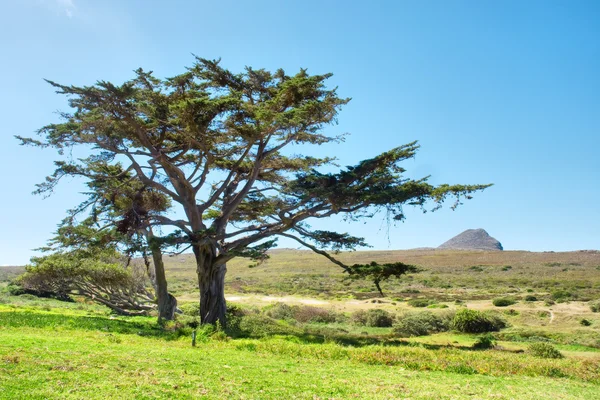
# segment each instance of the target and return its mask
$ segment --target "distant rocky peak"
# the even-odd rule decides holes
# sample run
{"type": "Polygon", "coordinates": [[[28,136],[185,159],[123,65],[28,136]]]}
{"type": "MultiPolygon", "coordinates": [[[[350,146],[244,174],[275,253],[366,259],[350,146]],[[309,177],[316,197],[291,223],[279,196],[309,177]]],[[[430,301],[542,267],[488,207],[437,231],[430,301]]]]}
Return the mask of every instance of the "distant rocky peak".
{"type": "Polygon", "coordinates": [[[440,249],[473,250],[503,250],[501,243],[496,239],[492,237],[483,229],[469,229],[465,231],[447,241],[438,247],[440,249]]]}

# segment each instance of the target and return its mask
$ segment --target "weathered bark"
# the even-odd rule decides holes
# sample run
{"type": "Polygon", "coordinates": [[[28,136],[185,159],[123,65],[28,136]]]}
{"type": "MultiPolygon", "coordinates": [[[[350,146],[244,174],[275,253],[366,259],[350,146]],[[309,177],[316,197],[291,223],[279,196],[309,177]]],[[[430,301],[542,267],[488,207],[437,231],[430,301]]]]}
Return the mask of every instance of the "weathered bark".
{"type": "Polygon", "coordinates": [[[169,293],[167,283],[162,255],[159,249],[152,249],[152,254],[154,267],[155,289],[157,298],[157,302],[159,314],[159,320],[170,320],[174,319],[174,315],[177,307],[177,301],[175,297],[169,293]]]}
{"type": "Polygon", "coordinates": [[[209,245],[200,247],[194,246],[194,253],[196,257],[197,267],[198,283],[200,295],[200,318],[202,324],[216,324],[218,321],[224,328],[226,325],[226,303],[224,293],[224,288],[226,269],[226,263],[215,264],[216,254],[216,248],[209,245]]]}

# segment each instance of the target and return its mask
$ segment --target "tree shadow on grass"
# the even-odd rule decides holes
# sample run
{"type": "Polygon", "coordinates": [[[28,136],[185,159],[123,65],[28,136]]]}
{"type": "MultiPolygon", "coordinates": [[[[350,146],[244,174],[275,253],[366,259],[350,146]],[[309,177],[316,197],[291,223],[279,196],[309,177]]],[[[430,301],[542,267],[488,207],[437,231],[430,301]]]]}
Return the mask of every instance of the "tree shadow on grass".
{"type": "Polygon", "coordinates": [[[0,326],[4,327],[54,329],[63,329],[84,330],[124,334],[132,334],[141,336],[159,338],[169,340],[177,339],[182,334],[180,330],[167,330],[162,327],[155,321],[150,321],[130,320],[117,318],[113,319],[99,316],[68,315],[16,309],[13,311],[8,311],[0,312],[0,326]]]}

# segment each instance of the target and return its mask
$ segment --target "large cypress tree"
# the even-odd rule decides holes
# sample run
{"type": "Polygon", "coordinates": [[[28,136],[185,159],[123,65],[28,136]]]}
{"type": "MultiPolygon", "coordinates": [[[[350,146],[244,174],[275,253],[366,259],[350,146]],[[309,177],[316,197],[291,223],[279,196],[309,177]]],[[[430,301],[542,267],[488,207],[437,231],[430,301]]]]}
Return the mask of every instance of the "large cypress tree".
{"type": "MultiPolygon", "coordinates": [[[[81,176],[88,180],[91,198],[75,210],[98,214],[98,198],[111,203],[113,211],[104,213],[106,223],[115,225],[120,232],[142,232],[159,261],[164,251],[192,249],[196,262],[202,323],[225,323],[224,282],[227,262],[235,257],[264,258],[278,236],[290,238],[328,258],[352,276],[372,278],[378,287],[381,280],[408,272],[412,267],[402,263],[355,265],[345,265],[325,250],[354,249],[365,244],[364,239],[337,232],[312,230],[307,221],[341,214],[352,220],[367,218],[383,210],[397,220],[403,220],[403,205],[438,208],[449,197],[453,198],[453,206],[490,185],[430,185],[425,178],[416,181],[405,177],[401,162],[414,156],[419,147],[416,142],[403,145],[333,173],[318,172],[321,167],[332,165],[332,158],[293,154],[288,148],[292,145],[318,145],[342,141],[343,136],[327,136],[323,128],[335,122],[339,111],[349,100],[338,96],[335,90],[324,86],[331,74],[310,75],[303,69],[293,76],[280,69],[275,72],[247,68],[241,73],[233,73],[219,65],[219,61],[198,58],[184,74],[160,80],[151,73],[138,68],[133,79],[121,85],[100,81],[92,86],[68,86],[49,81],[59,93],[67,95],[72,111],[62,115],[63,122],[45,126],[39,130],[40,139],[17,137],[25,144],[56,148],[62,155],[67,148],[84,146],[92,154],[84,159],[65,159],[57,162],[57,170],[38,187],[40,192],[50,192],[63,176],[81,176]]],[[[158,290],[159,304],[168,296],[165,279],[163,291],[158,290]]]]}

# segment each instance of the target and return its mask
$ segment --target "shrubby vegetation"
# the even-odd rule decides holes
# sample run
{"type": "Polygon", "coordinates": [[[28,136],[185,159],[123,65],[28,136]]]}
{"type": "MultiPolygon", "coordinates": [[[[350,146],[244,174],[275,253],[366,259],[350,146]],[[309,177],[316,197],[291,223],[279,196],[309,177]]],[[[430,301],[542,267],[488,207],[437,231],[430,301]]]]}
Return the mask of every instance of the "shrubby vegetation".
{"type": "Polygon", "coordinates": [[[62,299],[68,298],[72,294],[82,295],[93,301],[106,306],[119,314],[126,315],[144,315],[156,308],[154,293],[146,272],[143,268],[130,263],[114,250],[96,251],[93,255],[87,252],[56,253],[51,255],[32,259],[32,264],[26,268],[26,272],[15,281],[25,291],[62,299]]]}
{"type": "Polygon", "coordinates": [[[528,346],[528,351],[536,357],[556,359],[564,357],[560,351],[555,348],[555,347],[548,343],[542,342],[536,342],[538,343],[533,343],[528,346]]]}
{"type": "Polygon", "coordinates": [[[428,307],[428,306],[433,304],[434,303],[432,300],[426,299],[411,299],[406,303],[413,307],[421,308],[428,307]]]}
{"type": "Polygon", "coordinates": [[[562,289],[558,289],[560,290],[553,290],[551,294],[551,298],[557,302],[563,302],[571,300],[577,298],[577,294],[574,293],[570,291],[562,289]]]}
{"type": "Polygon", "coordinates": [[[360,310],[353,313],[351,317],[352,322],[356,324],[371,327],[391,327],[394,322],[394,316],[385,310],[379,309],[371,309],[367,310],[360,310]]]}
{"type": "Polygon", "coordinates": [[[423,311],[419,312],[411,312],[399,317],[398,320],[394,326],[394,335],[401,337],[423,336],[441,332],[448,331],[451,325],[451,314],[441,316],[435,313],[428,311],[423,311]]]}
{"type": "Polygon", "coordinates": [[[473,344],[473,348],[482,350],[483,349],[490,349],[494,347],[495,345],[495,340],[494,336],[488,333],[477,338],[476,342],[473,344]]]}
{"type": "Polygon", "coordinates": [[[465,333],[479,333],[499,331],[507,326],[507,323],[500,317],[491,313],[468,309],[461,309],[456,312],[452,321],[452,329],[465,333]]]}
{"type": "Polygon", "coordinates": [[[494,306],[499,307],[506,307],[512,305],[513,305],[517,302],[512,298],[505,297],[501,298],[494,298],[492,302],[494,306]]]}

